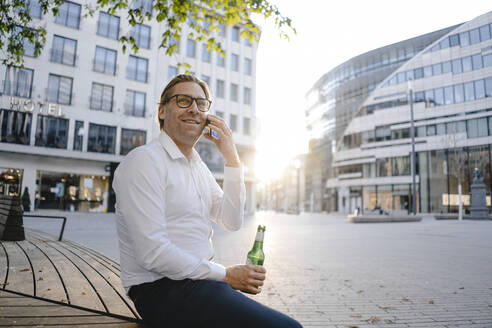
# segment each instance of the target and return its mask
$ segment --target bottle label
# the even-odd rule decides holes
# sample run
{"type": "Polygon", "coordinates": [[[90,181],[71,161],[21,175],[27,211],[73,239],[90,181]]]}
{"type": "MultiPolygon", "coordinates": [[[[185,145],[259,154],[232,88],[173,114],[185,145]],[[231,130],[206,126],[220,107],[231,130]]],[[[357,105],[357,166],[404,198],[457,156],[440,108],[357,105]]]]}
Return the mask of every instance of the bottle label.
{"type": "Polygon", "coordinates": [[[264,232],[262,232],[258,231],[256,236],[255,241],[258,241],[263,242],[264,236],[264,232]]]}

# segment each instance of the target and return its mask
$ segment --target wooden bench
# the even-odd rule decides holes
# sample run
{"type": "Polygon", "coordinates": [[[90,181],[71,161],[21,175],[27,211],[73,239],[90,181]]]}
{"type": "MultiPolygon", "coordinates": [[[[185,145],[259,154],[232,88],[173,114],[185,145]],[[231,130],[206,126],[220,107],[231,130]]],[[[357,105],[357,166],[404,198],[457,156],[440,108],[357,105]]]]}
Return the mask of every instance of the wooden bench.
{"type": "Polygon", "coordinates": [[[76,327],[96,327],[100,325],[106,327],[143,327],[141,320],[131,301],[126,295],[120,280],[120,267],[118,263],[91,249],[70,241],[60,241],[53,237],[35,230],[25,229],[25,241],[0,241],[0,326],[57,325],[64,325],[76,327]]]}

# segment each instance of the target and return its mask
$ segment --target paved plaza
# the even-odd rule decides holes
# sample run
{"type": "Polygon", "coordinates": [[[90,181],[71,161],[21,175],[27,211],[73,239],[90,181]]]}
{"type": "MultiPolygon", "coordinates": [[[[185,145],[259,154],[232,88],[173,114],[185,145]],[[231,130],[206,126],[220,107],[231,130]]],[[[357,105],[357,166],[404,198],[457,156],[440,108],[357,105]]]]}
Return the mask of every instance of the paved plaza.
{"type": "MultiPolygon", "coordinates": [[[[438,221],[427,215],[422,222],[403,223],[349,224],[342,215],[314,214],[289,215],[270,212],[260,212],[248,218],[242,230],[232,233],[216,229],[214,239],[217,262],[227,265],[245,262],[247,252],[252,246],[258,224],[266,224],[265,245],[267,280],[261,294],[251,297],[278,310],[289,314],[308,327],[492,327],[492,221],[438,221]]],[[[117,241],[113,214],[97,214],[70,213],[66,229],[65,238],[84,244],[99,251],[112,258],[118,259],[117,241]]],[[[47,222],[35,219],[25,219],[26,226],[57,234],[59,222],[47,222]]]]}

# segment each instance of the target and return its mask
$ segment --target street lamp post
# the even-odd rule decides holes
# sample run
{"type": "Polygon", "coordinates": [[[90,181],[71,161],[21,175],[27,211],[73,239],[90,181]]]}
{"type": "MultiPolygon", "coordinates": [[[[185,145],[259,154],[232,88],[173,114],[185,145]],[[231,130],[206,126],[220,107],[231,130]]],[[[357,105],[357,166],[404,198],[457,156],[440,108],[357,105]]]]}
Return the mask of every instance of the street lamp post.
{"type": "Polygon", "coordinates": [[[416,202],[417,198],[416,191],[416,173],[415,150],[415,132],[414,121],[413,98],[413,91],[412,80],[409,80],[408,83],[409,94],[410,108],[410,114],[411,126],[410,130],[412,150],[411,151],[411,163],[412,185],[412,189],[413,193],[412,198],[412,211],[415,216],[417,211],[416,202]]]}
{"type": "Polygon", "coordinates": [[[296,213],[299,214],[300,214],[300,164],[301,164],[299,159],[296,159],[294,164],[296,169],[297,181],[297,198],[296,202],[297,206],[296,213]]]}

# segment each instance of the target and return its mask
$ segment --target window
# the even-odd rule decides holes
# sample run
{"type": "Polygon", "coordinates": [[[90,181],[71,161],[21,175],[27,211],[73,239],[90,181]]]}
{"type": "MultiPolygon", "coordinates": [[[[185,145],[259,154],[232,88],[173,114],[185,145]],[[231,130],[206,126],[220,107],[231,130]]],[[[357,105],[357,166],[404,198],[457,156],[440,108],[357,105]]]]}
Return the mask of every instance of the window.
{"type": "Polygon", "coordinates": [[[93,152],[115,154],[116,127],[101,125],[90,123],[89,126],[88,147],[88,151],[93,152]]]}
{"type": "Polygon", "coordinates": [[[119,30],[120,18],[117,16],[113,16],[109,14],[104,12],[100,12],[99,15],[97,34],[102,36],[116,40],[119,38],[119,30]]]}
{"type": "Polygon", "coordinates": [[[454,102],[454,97],[453,86],[449,86],[444,88],[444,102],[446,105],[455,103],[454,102]]]}
{"type": "Polygon", "coordinates": [[[462,73],[462,68],[461,59],[456,59],[452,61],[452,70],[453,74],[457,74],[462,73]]]}
{"type": "Polygon", "coordinates": [[[141,9],[139,10],[143,13],[141,14],[147,14],[147,13],[151,15],[153,10],[153,0],[133,0],[132,7],[132,9],[141,9]]]}
{"type": "Polygon", "coordinates": [[[90,101],[90,108],[96,110],[111,112],[113,103],[113,96],[114,88],[111,86],[93,82],[92,85],[92,89],[90,101]]]}
{"type": "Polygon", "coordinates": [[[380,177],[390,176],[392,175],[391,170],[391,159],[389,158],[379,158],[375,160],[377,161],[376,162],[377,176],[380,177]]]}
{"type": "Polygon", "coordinates": [[[415,79],[419,79],[423,77],[423,68],[416,68],[415,70],[414,68],[414,73],[415,79]]]}
{"type": "Polygon", "coordinates": [[[252,75],[252,63],[251,59],[247,58],[245,58],[244,61],[244,74],[248,75],[252,75]]]}
{"type": "MultiPolygon", "coordinates": [[[[35,47],[34,43],[31,43],[28,38],[24,37],[23,37],[22,41],[22,42],[24,49],[24,55],[27,56],[31,57],[35,57],[35,47]]],[[[22,37],[22,36],[18,35],[21,34],[24,30],[24,28],[20,26],[15,26],[12,33],[12,37],[19,38],[17,37],[22,37]]]]}
{"type": "Polygon", "coordinates": [[[75,66],[76,54],[77,45],[77,41],[72,39],[67,38],[56,35],[54,35],[52,48],[51,51],[51,61],[54,62],[72,66],[75,66]]]}
{"type": "Polygon", "coordinates": [[[210,63],[211,61],[211,52],[208,50],[206,45],[204,44],[202,44],[202,61],[210,63]]]}
{"type": "Polygon", "coordinates": [[[443,88],[438,88],[434,90],[434,97],[436,105],[443,105],[444,103],[444,92],[443,88]]]}
{"type": "Polygon", "coordinates": [[[414,101],[417,102],[424,102],[425,100],[425,95],[423,91],[418,91],[420,92],[415,92],[414,101]]]}
{"type": "Polygon", "coordinates": [[[489,77],[485,79],[485,87],[486,97],[492,97],[492,77],[489,77]]]}
{"type": "Polygon", "coordinates": [[[411,167],[410,160],[410,156],[403,156],[401,157],[395,157],[391,159],[392,165],[392,174],[393,176],[397,176],[410,175],[411,167]]]}
{"type": "Polygon", "coordinates": [[[230,100],[233,101],[237,102],[238,100],[238,85],[233,83],[231,83],[230,96],[230,100]]]}
{"type": "Polygon", "coordinates": [[[424,76],[425,78],[433,76],[432,75],[432,66],[425,66],[424,69],[424,76]]]}
{"type": "Polygon", "coordinates": [[[239,56],[236,54],[232,54],[231,59],[231,69],[234,71],[239,71],[239,56]]]}
{"type": "Polygon", "coordinates": [[[464,101],[464,88],[463,84],[457,84],[459,85],[454,85],[454,91],[455,99],[455,103],[460,103],[464,101]]]}
{"type": "Polygon", "coordinates": [[[144,117],[145,113],[146,93],[130,90],[126,90],[126,99],[124,109],[125,107],[125,115],[141,117],[144,117]]]}
{"type": "Polygon", "coordinates": [[[135,26],[131,27],[130,35],[134,38],[136,45],[141,48],[150,49],[150,42],[151,30],[150,26],[149,26],[142,24],[136,24],[135,26]]]}
{"type": "Polygon", "coordinates": [[[468,72],[472,70],[472,61],[471,56],[467,56],[467,57],[462,58],[462,64],[463,72],[468,72]]]}
{"type": "Polygon", "coordinates": [[[251,89],[247,87],[244,87],[244,92],[243,103],[247,105],[251,105],[251,89]]]}
{"type": "Polygon", "coordinates": [[[442,68],[441,63],[436,64],[432,65],[432,74],[435,75],[441,75],[442,73],[442,68]]]}
{"type": "Polygon", "coordinates": [[[446,133],[446,125],[443,123],[439,124],[437,124],[436,127],[436,131],[437,135],[445,135],[446,133]]]}
{"type": "Polygon", "coordinates": [[[3,91],[4,94],[17,97],[31,98],[33,78],[34,71],[31,69],[8,66],[6,69],[3,91]]]}
{"type": "Polygon", "coordinates": [[[48,87],[48,101],[54,103],[62,104],[67,105],[71,105],[72,91],[72,85],[73,79],[68,77],[53,74],[49,74],[48,87]]]}
{"type": "Polygon", "coordinates": [[[480,37],[479,30],[477,27],[476,29],[470,30],[470,44],[472,45],[480,42],[480,37]]]}
{"type": "Polygon", "coordinates": [[[139,81],[143,82],[147,82],[148,72],[148,61],[147,59],[130,55],[128,64],[127,77],[130,79],[139,81]]]}
{"type": "Polygon", "coordinates": [[[485,67],[489,67],[492,66],[492,53],[490,54],[484,55],[483,58],[483,64],[485,67]]]}
{"type": "Polygon", "coordinates": [[[29,6],[30,14],[31,17],[41,19],[42,17],[42,9],[38,1],[36,0],[28,0],[27,2],[29,6]]]}
{"type": "Polygon", "coordinates": [[[117,51],[109,49],[98,46],[96,46],[96,49],[94,61],[94,71],[103,73],[107,74],[116,75],[116,61],[117,51]]]}
{"type": "Polygon", "coordinates": [[[425,96],[426,106],[433,106],[431,105],[435,104],[434,95],[434,90],[426,90],[425,92],[425,96]]]}
{"type": "Polygon", "coordinates": [[[168,81],[169,81],[176,76],[178,71],[177,72],[177,67],[173,66],[168,66],[168,81]]]}
{"type": "Polygon", "coordinates": [[[226,33],[226,29],[224,24],[219,22],[218,27],[219,25],[219,36],[225,37],[226,33]]]}
{"type": "Polygon", "coordinates": [[[488,135],[488,129],[487,118],[478,118],[480,119],[475,119],[467,120],[467,134],[468,138],[483,137],[488,135]]]}
{"type": "Polygon", "coordinates": [[[489,29],[489,25],[485,25],[480,27],[480,38],[482,42],[483,42],[490,39],[491,37],[491,31],[489,29]]]}
{"type": "Polygon", "coordinates": [[[201,75],[201,80],[208,84],[209,84],[210,80],[210,77],[206,75],[201,75]]]}
{"type": "Polygon", "coordinates": [[[391,131],[389,126],[381,126],[375,128],[375,140],[378,141],[390,140],[391,138],[391,131]]]}
{"type": "Polygon", "coordinates": [[[38,115],[37,125],[35,139],[35,145],[43,147],[66,149],[67,148],[68,132],[69,120],[50,116],[38,115]]]}
{"type": "Polygon", "coordinates": [[[452,70],[451,61],[447,61],[442,63],[442,74],[450,73],[452,70]]]}
{"type": "Polygon", "coordinates": [[[146,140],[146,131],[126,129],[122,129],[121,134],[120,155],[125,155],[129,153],[133,149],[140,146],[144,145],[146,140]]]}
{"type": "Polygon", "coordinates": [[[231,114],[230,117],[230,128],[232,132],[236,132],[237,130],[237,115],[231,114]]]}
{"type": "Polygon", "coordinates": [[[426,126],[420,126],[415,129],[417,130],[416,135],[418,137],[425,137],[426,135],[426,126]]]}
{"type": "Polygon", "coordinates": [[[73,146],[73,150],[82,151],[83,142],[84,130],[84,122],[82,121],[75,121],[74,140],[73,146]]]}
{"type": "Polygon", "coordinates": [[[218,98],[225,98],[225,82],[223,80],[219,80],[218,78],[216,85],[216,93],[218,98]]]}
{"type": "Polygon", "coordinates": [[[79,29],[80,23],[81,5],[69,1],[66,1],[59,7],[59,11],[56,17],[55,22],[58,24],[77,29],[79,29]]]}
{"type": "Polygon", "coordinates": [[[462,47],[467,46],[470,44],[470,36],[468,31],[467,31],[459,34],[460,44],[462,47]]]}
{"type": "Polygon", "coordinates": [[[234,28],[233,26],[232,33],[232,40],[236,42],[239,42],[240,36],[240,31],[239,27],[235,26],[234,28]]]}
{"type": "Polygon", "coordinates": [[[481,99],[485,97],[485,87],[484,80],[476,80],[478,81],[474,81],[475,97],[475,99],[481,99]]]}
{"type": "Polygon", "coordinates": [[[2,109],[4,110],[0,110],[0,142],[28,145],[30,144],[30,135],[32,119],[32,114],[24,112],[2,109]]]}
{"type": "Polygon", "coordinates": [[[217,65],[223,67],[225,67],[225,59],[226,58],[222,57],[221,53],[217,53],[217,65]]]}
{"type": "Polygon", "coordinates": [[[436,126],[434,125],[428,125],[427,128],[427,136],[435,136],[436,134],[436,126]]]}
{"type": "Polygon", "coordinates": [[[250,118],[245,117],[243,120],[243,134],[248,135],[250,135],[251,131],[250,130],[250,122],[251,122],[250,118]]]}
{"type": "Polygon", "coordinates": [[[474,84],[473,82],[469,82],[464,84],[465,94],[465,101],[471,101],[475,100],[474,88],[474,84]]]}
{"type": "Polygon", "coordinates": [[[187,57],[195,58],[196,54],[196,42],[193,40],[188,38],[187,41],[187,50],[186,48],[187,57]]]}
{"type": "Polygon", "coordinates": [[[449,37],[450,43],[450,45],[451,47],[456,46],[460,44],[459,36],[458,34],[454,34],[449,37]]]}
{"type": "Polygon", "coordinates": [[[414,71],[412,70],[408,70],[410,71],[406,71],[406,81],[413,80],[414,80],[414,71]]]}
{"type": "Polygon", "coordinates": [[[483,68],[482,56],[481,54],[477,54],[472,56],[473,70],[477,70],[483,68]]]}
{"type": "Polygon", "coordinates": [[[244,45],[248,47],[252,47],[252,43],[249,38],[245,38],[244,41],[244,45]]]}
{"type": "Polygon", "coordinates": [[[448,37],[444,38],[440,43],[441,49],[444,49],[449,48],[450,42],[448,37]]]}

